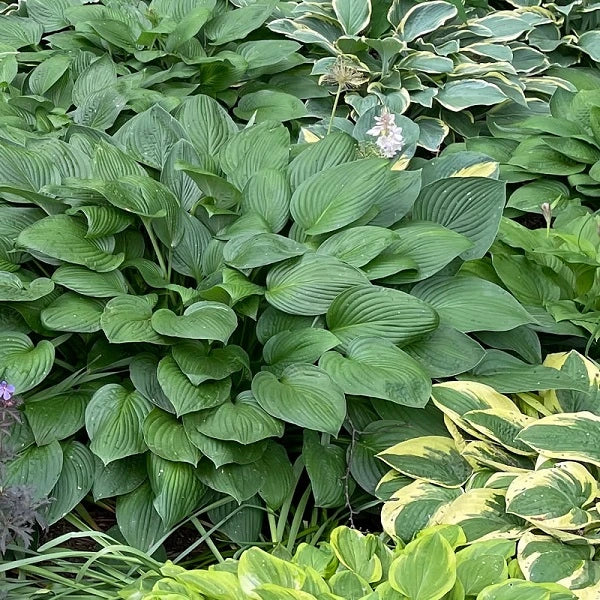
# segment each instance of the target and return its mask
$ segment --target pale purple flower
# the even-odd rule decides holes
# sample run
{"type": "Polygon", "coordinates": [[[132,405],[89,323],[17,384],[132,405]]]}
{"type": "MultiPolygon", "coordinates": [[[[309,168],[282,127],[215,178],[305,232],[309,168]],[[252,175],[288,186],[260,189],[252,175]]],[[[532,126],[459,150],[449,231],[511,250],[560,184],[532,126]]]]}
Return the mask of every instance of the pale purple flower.
{"type": "Polygon", "coordinates": [[[0,399],[7,401],[11,400],[15,392],[15,386],[9,384],[5,381],[0,381],[0,399]]]}
{"type": "Polygon", "coordinates": [[[388,158],[392,158],[401,150],[404,143],[404,138],[402,134],[402,128],[395,124],[395,115],[390,113],[385,107],[381,115],[375,118],[376,124],[365,133],[377,138],[376,143],[384,157],[388,158]]]}

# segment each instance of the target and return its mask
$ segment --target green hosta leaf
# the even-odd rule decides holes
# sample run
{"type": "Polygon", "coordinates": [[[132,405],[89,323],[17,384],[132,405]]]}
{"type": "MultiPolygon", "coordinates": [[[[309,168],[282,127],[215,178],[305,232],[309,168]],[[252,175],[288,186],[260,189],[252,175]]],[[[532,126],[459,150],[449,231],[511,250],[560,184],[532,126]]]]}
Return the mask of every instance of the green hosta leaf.
{"type": "Polygon", "coordinates": [[[266,362],[275,367],[276,371],[280,372],[289,365],[297,363],[314,363],[326,352],[339,345],[339,340],[326,329],[305,328],[292,331],[283,331],[272,336],[266,343],[263,350],[263,355],[266,362]]]}
{"type": "Polygon", "coordinates": [[[238,570],[239,582],[245,594],[251,595],[260,587],[266,584],[274,584],[290,590],[300,590],[304,583],[306,576],[303,570],[298,566],[269,554],[257,547],[253,547],[243,553],[239,561],[238,570]]]}
{"type": "Polygon", "coordinates": [[[240,370],[249,371],[249,358],[246,352],[238,346],[230,345],[223,348],[216,348],[210,349],[205,343],[197,341],[182,341],[172,347],[172,355],[180,369],[194,385],[198,385],[207,380],[212,379],[221,380],[240,370]]]}
{"type": "Polygon", "coordinates": [[[273,232],[277,232],[284,228],[288,221],[291,193],[287,179],[283,171],[272,169],[265,169],[258,172],[249,179],[243,193],[241,205],[242,214],[255,213],[261,216],[269,225],[273,232]]]}
{"type": "Polygon", "coordinates": [[[248,34],[262,25],[267,19],[273,10],[275,4],[275,0],[260,0],[262,1],[231,11],[227,11],[213,19],[208,23],[204,30],[207,37],[216,45],[220,45],[225,44],[234,40],[245,38],[248,34]]]}
{"type": "MultiPolygon", "coordinates": [[[[196,184],[207,198],[212,198],[217,209],[225,211],[240,203],[241,199],[241,195],[238,189],[226,180],[208,171],[203,167],[197,167],[186,162],[176,161],[175,168],[185,172],[196,184]]],[[[209,205],[204,205],[209,209],[209,205]]]]}
{"type": "Polygon", "coordinates": [[[23,230],[17,239],[18,245],[27,249],[32,250],[63,261],[85,266],[97,272],[105,272],[114,270],[122,263],[124,258],[123,254],[114,255],[105,251],[106,245],[97,240],[87,238],[87,229],[81,222],[74,218],[66,215],[52,215],[40,220],[23,230]]]}
{"type": "Polygon", "coordinates": [[[196,385],[192,384],[186,375],[182,372],[173,358],[168,355],[159,362],[157,374],[160,385],[165,395],[170,401],[175,409],[177,416],[222,405],[228,398],[231,388],[231,381],[228,377],[215,382],[207,382],[196,385]]]}
{"type": "Polygon", "coordinates": [[[298,119],[309,115],[302,101],[293,95],[279,91],[264,89],[243,95],[234,111],[235,115],[241,119],[248,120],[254,117],[256,122],[275,120],[282,122],[298,119]]]}
{"type": "Polygon", "coordinates": [[[548,528],[563,530],[578,530],[590,524],[594,518],[585,508],[591,506],[598,493],[598,485],[595,479],[583,465],[573,462],[561,462],[550,468],[520,474],[512,481],[506,493],[506,508],[508,512],[548,528]]]}
{"type": "Polygon", "coordinates": [[[87,494],[93,485],[95,467],[94,462],[94,456],[90,450],[78,441],[72,440],[62,445],[63,457],[63,462],[60,476],[51,493],[53,499],[45,516],[48,524],[53,524],[68,514],[87,494]]]}
{"type": "Polygon", "coordinates": [[[117,76],[116,67],[109,54],[105,54],[85,68],[77,78],[73,87],[72,95],[73,103],[77,106],[82,105],[86,99],[96,93],[112,87],[117,82],[117,76]]]}
{"type": "Polygon", "coordinates": [[[565,587],[552,583],[535,583],[527,581],[517,580],[511,580],[495,585],[489,587],[482,591],[478,597],[478,600],[575,600],[576,596],[565,587]]]}
{"type": "Polygon", "coordinates": [[[226,402],[217,408],[200,413],[195,421],[195,428],[204,434],[215,439],[235,441],[245,445],[253,443],[269,437],[282,437],[284,430],[284,425],[278,420],[273,418],[260,407],[250,392],[241,392],[234,402],[226,402]]]}
{"type": "Polygon", "coordinates": [[[474,244],[459,255],[465,260],[483,257],[493,242],[498,230],[505,200],[505,183],[496,180],[479,177],[451,177],[447,179],[440,179],[424,187],[413,207],[412,219],[434,221],[468,238],[474,244]]]}
{"type": "Polygon", "coordinates": [[[371,0],[333,0],[332,5],[338,20],[343,29],[345,34],[350,36],[358,34],[368,26],[371,16],[372,7],[371,6],[371,0]]]}
{"type": "Polygon", "coordinates": [[[319,366],[327,372],[346,394],[379,398],[400,404],[420,408],[428,402],[431,390],[431,383],[428,377],[417,362],[389,341],[381,338],[365,338],[361,337],[353,340],[346,345],[346,358],[336,352],[326,352],[319,362],[319,366]]]}
{"type": "Polygon", "coordinates": [[[215,302],[197,302],[188,307],[180,317],[168,309],[160,309],[153,314],[151,320],[152,326],[157,333],[173,337],[192,339],[219,340],[225,344],[237,326],[237,318],[232,309],[223,304],[215,302]]]}
{"type": "Polygon", "coordinates": [[[498,104],[508,99],[508,96],[496,85],[482,79],[460,79],[462,80],[447,82],[437,95],[436,100],[446,108],[454,112],[459,112],[473,106],[486,106],[498,104]]]}
{"type": "Polygon", "coordinates": [[[105,465],[124,457],[144,452],[147,448],[142,435],[142,425],[145,418],[152,408],[151,404],[140,394],[136,391],[130,392],[118,384],[108,384],[99,389],[92,398],[86,409],[85,419],[87,432],[91,440],[90,449],[102,460],[105,465]]]}
{"type": "Polygon", "coordinates": [[[126,98],[114,89],[108,88],[88,96],[73,114],[73,120],[76,124],[92,128],[103,131],[113,126],[120,113],[125,107],[127,102],[126,98]]]}
{"type": "Polygon", "coordinates": [[[82,392],[70,392],[38,401],[28,401],[25,406],[25,415],[38,445],[44,445],[54,441],[64,439],[74,434],[85,425],[85,411],[89,396],[82,392]]]}
{"type": "Polygon", "coordinates": [[[79,212],[83,214],[87,221],[87,238],[100,238],[119,233],[123,231],[133,223],[132,217],[110,206],[80,206],[68,210],[67,213],[71,215],[75,215],[79,212]]]}
{"type": "Polygon", "coordinates": [[[121,272],[116,270],[105,273],[99,273],[77,265],[62,265],[52,274],[52,280],[58,284],[80,294],[94,298],[108,298],[124,294],[128,291],[126,279],[121,272]]]}
{"type": "Polygon", "coordinates": [[[484,555],[475,559],[470,559],[460,562],[457,567],[457,578],[468,595],[474,596],[490,585],[500,583],[508,578],[508,571],[505,559],[501,556],[493,555],[484,555]]]}
{"type": "Polygon", "coordinates": [[[150,451],[167,460],[178,462],[186,462],[195,466],[200,458],[200,453],[196,447],[191,444],[186,435],[183,425],[172,415],[155,407],[146,417],[143,424],[143,433],[144,439],[150,451]]]}
{"type": "Polygon", "coordinates": [[[118,497],[116,507],[116,519],[120,530],[128,544],[136,548],[147,551],[167,530],[153,504],[154,496],[149,483],[145,482],[130,493],[118,497]]]}
{"type": "Polygon", "coordinates": [[[124,147],[129,154],[138,161],[156,169],[161,169],[171,148],[181,139],[188,139],[186,132],[180,123],[158,104],[148,110],[135,116],[125,123],[114,136],[115,141],[124,147]]]}
{"type": "Polygon", "coordinates": [[[333,530],[330,541],[332,549],[340,562],[347,568],[364,579],[371,583],[380,581],[383,574],[381,561],[376,552],[378,548],[376,537],[372,535],[364,535],[358,531],[344,526],[340,526],[333,530]]]}
{"type": "Polygon", "coordinates": [[[170,413],[174,414],[175,410],[173,406],[162,390],[157,375],[157,370],[159,362],[159,358],[153,354],[149,353],[144,353],[134,356],[129,365],[130,377],[131,381],[137,390],[148,400],[160,408],[170,413]]]}
{"type": "Polygon", "coordinates": [[[363,598],[371,591],[371,588],[366,580],[351,571],[341,571],[333,575],[328,582],[333,593],[332,595],[334,600],[338,600],[338,598],[358,599],[363,598]]]}
{"type": "Polygon", "coordinates": [[[202,195],[198,185],[194,182],[190,176],[177,167],[180,163],[190,164],[205,164],[206,168],[209,168],[208,163],[213,159],[208,155],[203,155],[203,161],[192,144],[186,140],[180,140],[171,149],[166,157],[160,177],[160,181],[175,194],[184,210],[191,211],[202,195]]]}
{"type": "Polygon", "coordinates": [[[356,150],[356,141],[346,133],[334,132],[315,143],[311,144],[296,157],[291,162],[288,169],[288,174],[291,186],[295,190],[299,185],[313,176],[332,167],[349,162],[355,158],[356,150]]]}
{"type": "Polygon", "coordinates": [[[393,231],[382,227],[370,226],[357,226],[334,234],[323,242],[317,250],[317,254],[325,254],[336,258],[354,267],[361,267],[373,260],[390,245],[393,241],[397,239],[393,231]]]}
{"type": "Polygon", "coordinates": [[[63,451],[58,441],[54,441],[49,444],[40,447],[33,445],[25,449],[8,464],[3,482],[3,486],[27,486],[33,490],[33,496],[40,499],[48,496],[58,480],[63,466],[63,451]]]}
{"type": "Polygon", "coordinates": [[[346,470],[346,459],[344,449],[333,444],[320,444],[318,432],[305,430],[303,436],[302,459],[308,473],[316,507],[335,508],[344,505],[347,491],[345,482],[346,470]]]}
{"type": "Polygon", "coordinates": [[[196,476],[194,468],[189,464],[181,462],[171,462],[151,453],[148,458],[148,474],[152,490],[155,496],[153,503],[154,507],[161,518],[166,528],[170,528],[183,518],[192,513],[197,506],[205,492],[205,488],[196,476]]]}
{"type": "Polygon", "coordinates": [[[43,26],[33,19],[14,15],[3,15],[0,15],[0,43],[19,49],[24,46],[34,45],[39,43],[44,30],[43,26]]]}
{"type": "Polygon", "coordinates": [[[89,298],[74,293],[68,292],[59,297],[41,311],[40,316],[43,326],[50,330],[59,331],[66,331],[84,333],[93,333],[101,329],[100,320],[105,306],[102,301],[89,298]]]}
{"type": "Polygon", "coordinates": [[[462,494],[462,490],[454,488],[445,488],[418,480],[398,490],[384,506],[382,510],[382,524],[385,531],[391,536],[397,537],[406,542],[412,540],[419,531],[428,525],[431,517],[437,509],[448,504],[462,494]]]}
{"type": "Polygon", "coordinates": [[[37,300],[51,293],[54,289],[54,285],[52,281],[46,278],[38,278],[28,283],[23,282],[17,275],[0,270],[0,301],[5,302],[28,302],[37,300]]]}
{"type": "Polygon", "coordinates": [[[146,464],[146,460],[144,455],[136,455],[104,465],[100,459],[95,459],[96,470],[95,471],[92,492],[95,501],[105,498],[109,498],[130,493],[141,485],[147,479],[146,464]]]}
{"type": "Polygon", "coordinates": [[[255,496],[263,481],[263,475],[257,468],[256,463],[239,465],[240,464],[231,464],[216,468],[213,464],[208,461],[202,461],[199,465],[197,471],[197,476],[207,486],[224,494],[231,496],[239,503],[246,501],[255,496]]]}
{"type": "Polygon", "coordinates": [[[228,241],[223,250],[223,259],[230,265],[238,269],[250,269],[278,262],[305,254],[308,250],[307,246],[286,237],[271,233],[260,233],[256,235],[234,237],[228,241]]]}
{"type": "Polygon", "coordinates": [[[50,372],[54,363],[55,351],[53,344],[46,340],[40,341],[36,347],[28,336],[16,332],[0,336],[0,379],[14,385],[17,394],[21,394],[41,383],[50,372]]]}
{"type": "Polygon", "coordinates": [[[115,297],[108,302],[101,317],[101,326],[110,343],[145,342],[163,344],[163,339],[153,328],[151,324],[152,310],[159,298],[155,293],[144,296],[137,296],[123,295],[115,297]]]}
{"type": "Polygon", "coordinates": [[[312,365],[292,365],[284,370],[280,378],[268,372],[260,372],[253,378],[252,391],[260,406],[272,416],[305,428],[337,435],[344,419],[346,411],[344,395],[326,372],[312,365]]]}
{"type": "Polygon", "coordinates": [[[419,538],[408,545],[400,556],[394,560],[390,568],[390,583],[394,589],[414,600],[439,600],[453,588],[456,578],[456,558],[452,547],[444,537],[438,533],[433,533],[419,538]]]}
{"type": "Polygon", "coordinates": [[[259,494],[269,508],[276,510],[282,506],[292,491],[296,483],[293,467],[283,446],[270,440],[266,445],[266,449],[257,465],[262,470],[265,475],[264,480],[259,489],[259,494]],[[276,479],[270,476],[275,472],[278,474],[276,479]]]}
{"type": "Polygon", "coordinates": [[[286,168],[289,160],[289,148],[290,140],[288,131],[282,124],[273,122],[263,122],[243,130],[231,138],[221,147],[219,156],[221,167],[227,176],[230,183],[239,189],[243,189],[252,176],[265,169],[271,169],[280,170],[286,168]]]}
{"type": "Polygon", "coordinates": [[[436,0],[436,1],[419,4],[408,10],[400,22],[397,28],[401,39],[407,42],[412,41],[428,32],[434,31],[440,27],[447,21],[457,15],[457,9],[452,3],[436,0]]]}
{"type": "Polygon", "coordinates": [[[345,344],[359,337],[380,337],[397,344],[404,345],[419,339],[437,328],[439,320],[437,313],[428,305],[411,295],[392,289],[368,285],[370,286],[355,286],[341,293],[331,304],[327,313],[327,324],[330,331],[345,344]]]}
{"type": "Polygon", "coordinates": [[[433,307],[440,316],[442,322],[462,332],[486,330],[491,331],[506,331],[522,325],[535,322],[533,317],[507,292],[495,284],[485,280],[460,276],[458,277],[437,277],[418,284],[412,290],[413,294],[433,307]]]}
{"type": "Polygon", "coordinates": [[[312,235],[334,231],[354,222],[368,212],[384,189],[388,173],[388,161],[381,159],[365,159],[332,167],[313,176],[299,185],[292,196],[290,208],[294,221],[312,235]]]}
{"type": "Polygon", "coordinates": [[[417,478],[446,487],[458,487],[464,484],[472,473],[471,466],[461,455],[457,449],[455,443],[451,438],[436,436],[424,436],[402,442],[377,455],[385,462],[398,471],[413,478],[417,478]]]}
{"type": "Polygon", "coordinates": [[[192,143],[200,153],[214,156],[225,142],[231,137],[237,133],[237,127],[226,111],[211,97],[199,94],[187,98],[178,108],[175,115],[185,130],[192,143]]]}
{"type": "Polygon", "coordinates": [[[575,460],[600,466],[600,417],[588,412],[581,412],[577,413],[563,413],[545,417],[527,427],[519,434],[518,439],[547,457],[568,460],[575,460]]]}
{"type": "Polygon", "coordinates": [[[359,270],[344,263],[332,257],[318,254],[308,254],[299,259],[286,262],[271,269],[267,276],[267,291],[265,296],[268,302],[275,307],[285,312],[298,315],[316,315],[326,313],[332,302],[342,291],[355,285],[368,282],[366,278],[359,270]]]}
{"type": "Polygon", "coordinates": [[[31,73],[28,82],[30,89],[34,95],[42,96],[58,81],[67,70],[71,63],[71,58],[65,54],[56,54],[41,62],[31,73]]]}

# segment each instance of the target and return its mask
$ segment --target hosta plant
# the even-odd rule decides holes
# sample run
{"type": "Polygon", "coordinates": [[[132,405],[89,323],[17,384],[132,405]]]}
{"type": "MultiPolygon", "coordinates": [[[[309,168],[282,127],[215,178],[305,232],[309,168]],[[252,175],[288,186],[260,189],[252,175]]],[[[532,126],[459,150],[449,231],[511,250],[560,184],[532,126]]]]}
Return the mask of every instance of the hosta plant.
{"type": "MultiPolygon", "coordinates": [[[[379,492],[386,500],[382,514],[383,527],[391,535],[408,541],[421,527],[444,523],[461,525],[469,542],[499,538],[518,540],[517,563],[527,579],[540,582],[558,582],[570,588],[581,598],[595,598],[600,589],[600,561],[596,555],[600,517],[597,506],[600,489],[598,478],[600,431],[600,370],[596,364],[576,353],[548,355],[544,365],[557,371],[556,378],[565,373],[577,384],[571,388],[546,389],[538,394],[522,392],[509,397],[480,382],[465,380],[433,385],[432,401],[443,414],[447,429],[446,435],[416,437],[400,443],[378,455],[393,469],[380,481],[379,492]]],[[[533,370],[529,376],[536,380],[533,370]]]]}
{"type": "Polygon", "coordinates": [[[160,569],[160,575],[150,574],[120,592],[119,597],[127,599],[151,600],[169,598],[176,600],[240,600],[248,599],[281,600],[285,598],[291,600],[438,600],[443,599],[509,600],[526,597],[535,600],[568,600],[576,597],[565,588],[556,584],[536,584],[524,580],[514,560],[515,542],[503,540],[482,541],[465,547],[466,539],[459,526],[443,526],[423,530],[415,540],[404,547],[390,548],[378,537],[340,526],[332,532],[330,542],[321,544],[317,547],[301,544],[293,555],[277,552],[270,554],[256,547],[244,551],[238,560],[230,560],[205,570],[186,570],[169,562],[160,569]]]}

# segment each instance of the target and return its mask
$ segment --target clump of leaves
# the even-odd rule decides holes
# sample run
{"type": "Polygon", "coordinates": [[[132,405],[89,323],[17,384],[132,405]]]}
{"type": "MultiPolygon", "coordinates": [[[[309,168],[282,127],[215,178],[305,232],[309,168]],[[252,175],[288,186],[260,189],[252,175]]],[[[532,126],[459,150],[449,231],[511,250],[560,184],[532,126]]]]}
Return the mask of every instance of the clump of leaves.
{"type": "Polygon", "coordinates": [[[318,548],[301,543],[294,555],[287,553],[270,554],[256,547],[244,551],[238,560],[230,560],[205,570],[186,570],[169,562],[160,569],[160,575],[150,574],[120,592],[119,598],[153,600],[172,594],[183,600],[229,598],[244,599],[257,598],[272,600],[284,598],[308,600],[316,599],[339,600],[350,598],[361,600],[374,600],[382,598],[402,598],[408,600],[435,600],[445,597],[471,598],[479,600],[507,600],[524,596],[548,600],[568,600],[576,597],[565,588],[554,583],[533,583],[524,580],[515,559],[515,542],[508,540],[480,541],[465,547],[466,539],[460,526],[446,525],[424,530],[404,548],[401,544],[393,550],[379,537],[340,526],[332,532],[330,542],[320,544],[318,548]]]}
{"type": "Polygon", "coordinates": [[[596,501],[599,493],[597,448],[600,440],[600,370],[596,364],[575,352],[549,355],[541,368],[515,368],[503,378],[495,372],[472,381],[468,378],[434,385],[432,395],[434,404],[443,414],[447,429],[445,435],[414,437],[391,447],[378,456],[393,468],[381,481],[378,491],[386,500],[382,514],[384,530],[407,541],[422,527],[441,523],[461,525],[468,541],[502,538],[518,540],[518,562],[527,579],[540,582],[558,582],[583,595],[597,593],[600,588],[599,562],[595,544],[598,536],[598,516],[596,501]],[[515,392],[512,398],[498,392],[509,384],[515,392]],[[539,394],[521,391],[532,385],[542,390],[539,394]]]}

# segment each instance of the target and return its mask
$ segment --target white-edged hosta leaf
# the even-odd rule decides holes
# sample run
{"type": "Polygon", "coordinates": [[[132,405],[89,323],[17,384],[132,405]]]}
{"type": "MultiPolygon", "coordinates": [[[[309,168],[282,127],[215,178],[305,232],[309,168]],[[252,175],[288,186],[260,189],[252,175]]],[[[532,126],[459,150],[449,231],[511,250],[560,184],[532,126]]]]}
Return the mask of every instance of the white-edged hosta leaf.
{"type": "Polygon", "coordinates": [[[308,247],[287,237],[271,233],[259,233],[255,235],[234,237],[227,242],[223,249],[223,257],[226,263],[238,269],[250,269],[271,264],[302,255],[308,251],[308,247]]]}
{"type": "Polygon", "coordinates": [[[252,382],[252,391],[259,404],[266,412],[279,419],[306,428],[337,435],[345,417],[346,409],[344,394],[324,370],[312,365],[290,365],[279,378],[271,373],[264,371],[256,374],[252,382]]]}
{"type": "Polygon", "coordinates": [[[457,15],[457,8],[452,3],[438,0],[418,4],[409,9],[398,25],[398,32],[402,40],[406,42],[410,42],[423,35],[439,28],[447,21],[457,15]]]}
{"type": "Polygon", "coordinates": [[[161,169],[171,148],[181,139],[188,139],[185,129],[179,122],[159,105],[155,105],[149,109],[131,118],[118,130],[114,136],[115,141],[126,149],[127,153],[141,163],[156,169],[161,169]]]}
{"type": "Polygon", "coordinates": [[[144,296],[120,295],[113,298],[108,302],[101,317],[101,327],[110,343],[145,342],[163,344],[164,340],[153,328],[151,324],[152,310],[159,298],[155,293],[144,296]]]}
{"type": "Polygon", "coordinates": [[[284,424],[267,413],[260,407],[251,392],[241,392],[234,401],[227,402],[212,410],[199,413],[194,426],[199,432],[216,439],[234,441],[244,445],[251,444],[266,438],[281,437],[284,431],[284,424]]]}
{"type": "Polygon", "coordinates": [[[455,81],[451,81],[445,84],[436,96],[436,100],[446,108],[454,112],[460,112],[469,107],[476,106],[487,105],[486,106],[498,104],[508,99],[508,96],[496,85],[483,79],[462,79],[455,81]]]}
{"type": "Polygon", "coordinates": [[[316,174],[298,186],[292,196],[290,208],[293,220],[310,235],[314,235],[337,230],[355,221],[367,213],[384,190],[389,168],[388,160],[383,159],[364,159],[338,165],[316,174]]]}
{"type": "Polygon", "coordinates": [[[231,388],[231,381],[228,377],[217,381],[205,382],[198,385],[192,384],[188,378],[180,369],[178,365],[171,356],[166,356],[158,363],[157,377],[164,394],[174,406],[177,416],[218,406],[226,402],[229,397],[231,388]]]}
{"type": "Polygon", "coordinates": [[[235,345],[228,345],[222,348],[209,348],[206,343],[199,341],[182,341],[172,346],[172,356],[181,370],[194,385],[198,385],[203,382],[210,379],[218,380],[223,379],[236,372],[242,370],[249,372],[250,367],[248,354],[240,347],[235,345]]]}
{"type": "Polygon", "coordinates": [[[87,406],[85,418],[87,431],[91,440],[90,449],[106,464],[128,456],[144,452],[147,448],[143,438],[142,425],[146,416],[152,409],[152,405],[137,391],[130,392],[119,384],[107,384],[96,392],[87,406]]]}
{"type": "Polygon", "coordinates": [[[41,340],[36,347],[27,335],[10,332],[12,333],[0,336],[0,380],[6,381],[15,387],[17,394],[21,394],[41,383],[50,372],[54,363],[55,353],[54,345],[46,340],[41,340]]]}
{"type": "Polygon", "coordinates": [[[493,242],[498,231],[505,201],[505,183],[500,181],[483,177],[450,177],[445,179],[439,179],[423,187],[413,207],[412,216],[414,220],[433,221],[468,238],[474,244],[459,255],[465,260],[483,257],[493,242]]]}
{"type": "Polygon", "coordinates": [[[327,323],[329,330],[345,344],[358,337],[381,337],[395,344],[405,345],[417,340],[436,329],[439,322],[438,314],[427,304],[415,297],[394,289],[368,285],[351,287],[337,296],[327,311],[327,323]]]}
{"type": "Polygon", "coordinates": [[[78,265],[62,265],[52,273],[52,279],[55,283],[80,294],[94,298],[109,298],[128,293],[128,289],[126,280],[122,273],[118,270],[103,273],[99,273],[78,265]]]}
{"type": "Polygon", "coordinates": [[[59,331],[85,333],[93,333],[101,329],[100,321],[104,308],[104,301],[82,296],[72,292],[68,292],[61,295],[41,311],[40,316],[43,326],[50,330],[59,331]]]}
{"type": "Polygon", "coordinates": [[[361,267],[375,258],[382,252],[397,238],[393,231],[386,228],[366,225],[354,227],[339,232],[332,235],[321,244],[317,250],[317,254],[323,254],[332,256],[354,267],[361,267]]]}
{"type": "Polygon", "coordinates": [[[456,277],[435,277],[419,283],[412,290],[412,294],[426,302],[436,310],[442,322],[462,332],[479,331],[505,331],[536,321],[517,301],[513,296],[497,285],[487,280],[472,277],[458,276],[456,277]]]}
{"type": "Polygon", "coordinates": [[[346,35],[351,36],[356,35],[366,28],[370,22],[372,8],[371,5],[371,0],[332,0],[332,6],[337,18],[346,35]]]}
{"type": "Polygon", "coordinates": [[[54,284],[50,279],[44,278],[38,278],[28,282],[24,282],[15,274],[4,271],[0,271],[0,302],[28,302],[37,300],[51,293],[54,289],[54,284]]]}
{"type": "Polygon", "coordinates": [[[7,487],[14,486],[28,486],[32,491],[33,497],[37,499],[46,498],[59,479],[63,463],[63,454],[61,446],[58,441],[54,441],[49,444],[39,447],[33,444],[21,452],[7,465],[6,475],[3,479],[3,485],[7,487]]]}
{"type": "Polygon", "coordinates": [[[506,511],[546,528],[570,531],[578,530],[588,525],[595,519],[586,508],[592,508],[592,504],[598,493],[598,483],[587,468],[578,463],[564,461],[551,467],[517,475],[506,491],[506,511]]]}
{"type": "Polygon", "coordinates": [[[114,270],[123,262],[124,254],[114,255],[106,252],[104,244],[99,240],[87,238],[87,228],[78,219],[65,215],[52,215],[40,220],[23,230],[17,239],[18,245],[27,249],[32,250],[63,261],[85,266],[97,272],[105,272],[114,270]]]}
{"type": "Polygon", "coordinates": [[[600,417],[589,412],[585,411],[576,413],[561,413],[545,417],[534,423],[524,428],[518,436],[518,439],[546,457],[590,463],[600,466],[600,417]]]}
{"type": "Polygon", "coordinates": [[[356,338],[345,346],[346,358],[337,352],[327,352],[320,359],[319,366],[327,372],[346,394],[379,398],[399,404],[420,408],[428,402],[431,390],[431,381],[419,364],[412,358],[389,341],[381,338],[356,338]]]}
{"type": "Polygon", "coordinates": [[[185,130],[191,142],[200,153],[215,156],[222,145],[231,137],[237,133],[237,127],[225,109],[221,107],[217,101],[206,95],[198,94],[186,98],[184,102],[177,108],[175,115],[185,130]]]}
{"type": "Polygon", "coordinates": [[[267,291],[265,297],[271,305],[287,313],[299,315],[316,315],[326,313],[332,302],[342,291],[358,284],[365,284],[368,280],[359,270],[342,262],[336,258],[318,254],[307,254],[299,259],[291,260],[272,268],[267,275],[267,291]]]}
{"type": "Polygon", "coordinates": [[[206,490],[196,475],[194,467],[188,463],[168,461],[150,452],[148,459],[148,472],[150,484],[155,497],[153,504],[167,529],[171,527],[194,511],[206,490]]]}
{"type": "Polygon", "coordinates": [[[41,446],[55,441],[59,441],[73,435],[85,425],[85,409],[89,400],[89,394],[77,391],[71,391],[66,393],[41,400],[27,402],[25,406],[25,416],[34,436],[36,443],[41,446]]]}
{"type": "Polygon", "coordinates": [[[198,449],[188,439],[183,426],[174,416],[158,408],[154,408],[147,415],[143,424],[143,433],[144,439],[150,451],[164,459],[176,462],[184,462],[196,465],[201,455],[198,449]]]}
{"type": "Polygon", "coordinates": [[[233,310],[224,304],[217,302],[202,301],[194,303],[185,310],[181,317],[167,309],[160,309],[153,314],[151,320],[152,326],[157,333],[168,336],[188,339],[205,340],[219,340],[225,344],[237,326],[237,318],[233,310]]]}
{"type": "Polygon", "coordinates": [[[378,454],[383,461],[402,474],[446,487],[458,487],[463,485],[472,473],[472,468],[459,452],[453,439],[439,436],[425,436],[404,441],[378,454]]]}
{"type": "MultiPolygon", "coordinates": [[[[282,331],[272,336],[264,345],[263,354],[266,363],[273,366],[278,373],[291,364],[304,363],[311,364],[315,362],[326,352],[334,348],[339,344],[339,340],[331,333],[325,329],[311,328],[304,328],[291,331],[282,331]]],[[[270,371],[275,372],[271,367],[270,371]]]]}
{"type": "Polygon", "coordinates": [[[62,445],[63,457],[63,462],[60,476],[51,493],[52,501],[45,516],[47,523],[51,525],[67,515],[85,497],[92,487],[95,469],[94,456],[86,446],[76,440],[71,440],[62,445]]]}

